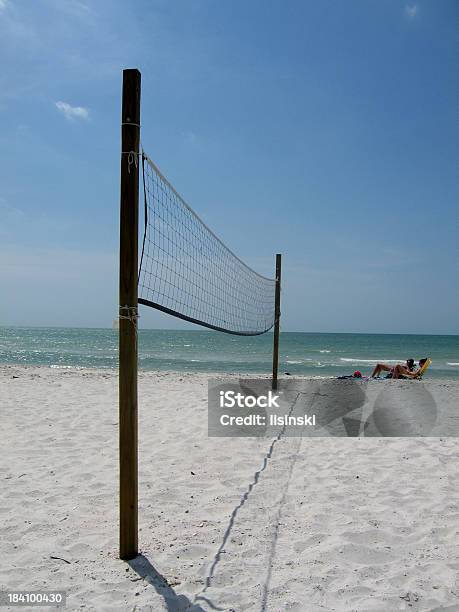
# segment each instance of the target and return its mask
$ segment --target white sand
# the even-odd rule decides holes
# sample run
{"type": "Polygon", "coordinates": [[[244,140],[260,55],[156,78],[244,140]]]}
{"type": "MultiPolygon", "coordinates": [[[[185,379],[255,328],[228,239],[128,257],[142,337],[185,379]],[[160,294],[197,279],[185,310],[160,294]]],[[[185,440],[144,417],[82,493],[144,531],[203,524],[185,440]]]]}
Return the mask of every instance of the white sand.
{"type": "MultiPolygon", "coordinates": [[[[274,444],[263,472],[259,473],[273,439],[238,438],[207,438],[207,375],[142,373],[140,377],[140,545],[143,556],[129,565],[117,558],[117,466],[117,379],[114,372],[63,370],[14,366],[0,368],[0,397],[2,414],[0,587],[4,589],[67,589],[67,609],[114,610],[191,610],[342,611],[459,610],[459,595],[459,444],[456,438],[283,438],[274,444]]],[[[453,381],[436,384],[450,415],[457,404],[459,385],[453,381]]]]}

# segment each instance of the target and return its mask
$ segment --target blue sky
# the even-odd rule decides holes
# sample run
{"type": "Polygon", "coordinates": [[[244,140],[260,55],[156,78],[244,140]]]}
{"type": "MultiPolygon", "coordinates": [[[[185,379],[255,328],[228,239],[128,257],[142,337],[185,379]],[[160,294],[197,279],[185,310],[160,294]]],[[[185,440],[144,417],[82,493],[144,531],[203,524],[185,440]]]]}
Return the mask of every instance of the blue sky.
{"type": "MultiPolygon", "coordinates": [[[[3,159],[0,168],[0,324],[110,326],[117,311],[117,279],[121,69],[136,66],[142,71],[142,140],[145,149],[191,205],[237,254],[262,273],[272,274],[275,251],[284,253],[283,329],[303,331],[413,333],[458,333],[458,108],[457,2],[453,0],[407,2],[391,0],[313,1],[180,1],[0,0],[0,141],[3,159]]],[[[142,307],[141,324],[146,327],[183,327],[179,321],[142,307]]]]}

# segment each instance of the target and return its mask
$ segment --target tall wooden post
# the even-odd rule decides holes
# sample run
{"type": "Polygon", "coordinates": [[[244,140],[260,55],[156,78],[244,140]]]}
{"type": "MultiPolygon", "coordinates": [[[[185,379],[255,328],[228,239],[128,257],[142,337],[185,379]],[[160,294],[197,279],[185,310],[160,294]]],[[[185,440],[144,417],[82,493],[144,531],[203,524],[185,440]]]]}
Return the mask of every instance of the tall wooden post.
{"type": "Polygon", "coordinates": [[[275,279],[276,283],[275,288],[275,318],[274,329],[273,352],[272,385],[273,390],[277,390],[278,380],[279,347],[280,317],[280,304],[281,282],[281,254],[276,254],[276,274],[275,279]]]}
{"type": "Polygon", "coordinates": [[[137,319],[138,297],[137,291],[138,271],[138,212],[139,178],[140,102],[141,76],[137,69],[123,70],[122,113],[121,192],[120,205],[120,226],[119,343],[119,452],[120,474],[120,559],[133,559],[138,553],[138,445],[137,382],[137,319]]]}

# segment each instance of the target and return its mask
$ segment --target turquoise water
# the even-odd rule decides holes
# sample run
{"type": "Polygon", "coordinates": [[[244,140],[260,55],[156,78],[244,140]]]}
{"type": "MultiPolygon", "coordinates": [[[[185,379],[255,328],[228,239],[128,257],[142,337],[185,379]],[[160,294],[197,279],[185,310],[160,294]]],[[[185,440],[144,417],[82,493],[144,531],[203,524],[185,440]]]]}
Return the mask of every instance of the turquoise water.
{"type": "MultiPolygon", "coordinates": [[[[280,343],[280,373],[289,372],[293,375],[335,376],[351,373],[357,369],[368,375],[376,361],[397,362],[411,357],[417,359],[428,356],[434,361],[428,373],[430,377],[459,378],[459,336],[357,334],[338,334],[282,332],[280,343]]],[[[139,334],[139,367],[146,370],[162,370],[212,372],[270,373],[272,358],[272,334],[254,337],[238,337],[211,331],[187,331],[141,330],[139,334]]],[[[0,364],[23,364],[59,367],[115,368],[117,364],[117,331],[108,329],[44,328],[0,328],[0,364]]]]}

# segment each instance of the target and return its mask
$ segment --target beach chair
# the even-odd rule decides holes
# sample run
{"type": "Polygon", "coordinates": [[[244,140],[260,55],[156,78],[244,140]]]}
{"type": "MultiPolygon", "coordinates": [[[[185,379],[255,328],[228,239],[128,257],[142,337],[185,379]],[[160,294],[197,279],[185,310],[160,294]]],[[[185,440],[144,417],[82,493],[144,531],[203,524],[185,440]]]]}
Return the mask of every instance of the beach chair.
{"type": "Polygon", "coordinates": [[[416,377],[418,380],[422,378],[425,372],[431,364],[432,362],[433,361],[429,358],[428,357],[426,361],[422,366],[420,371],[416,377]]]}

